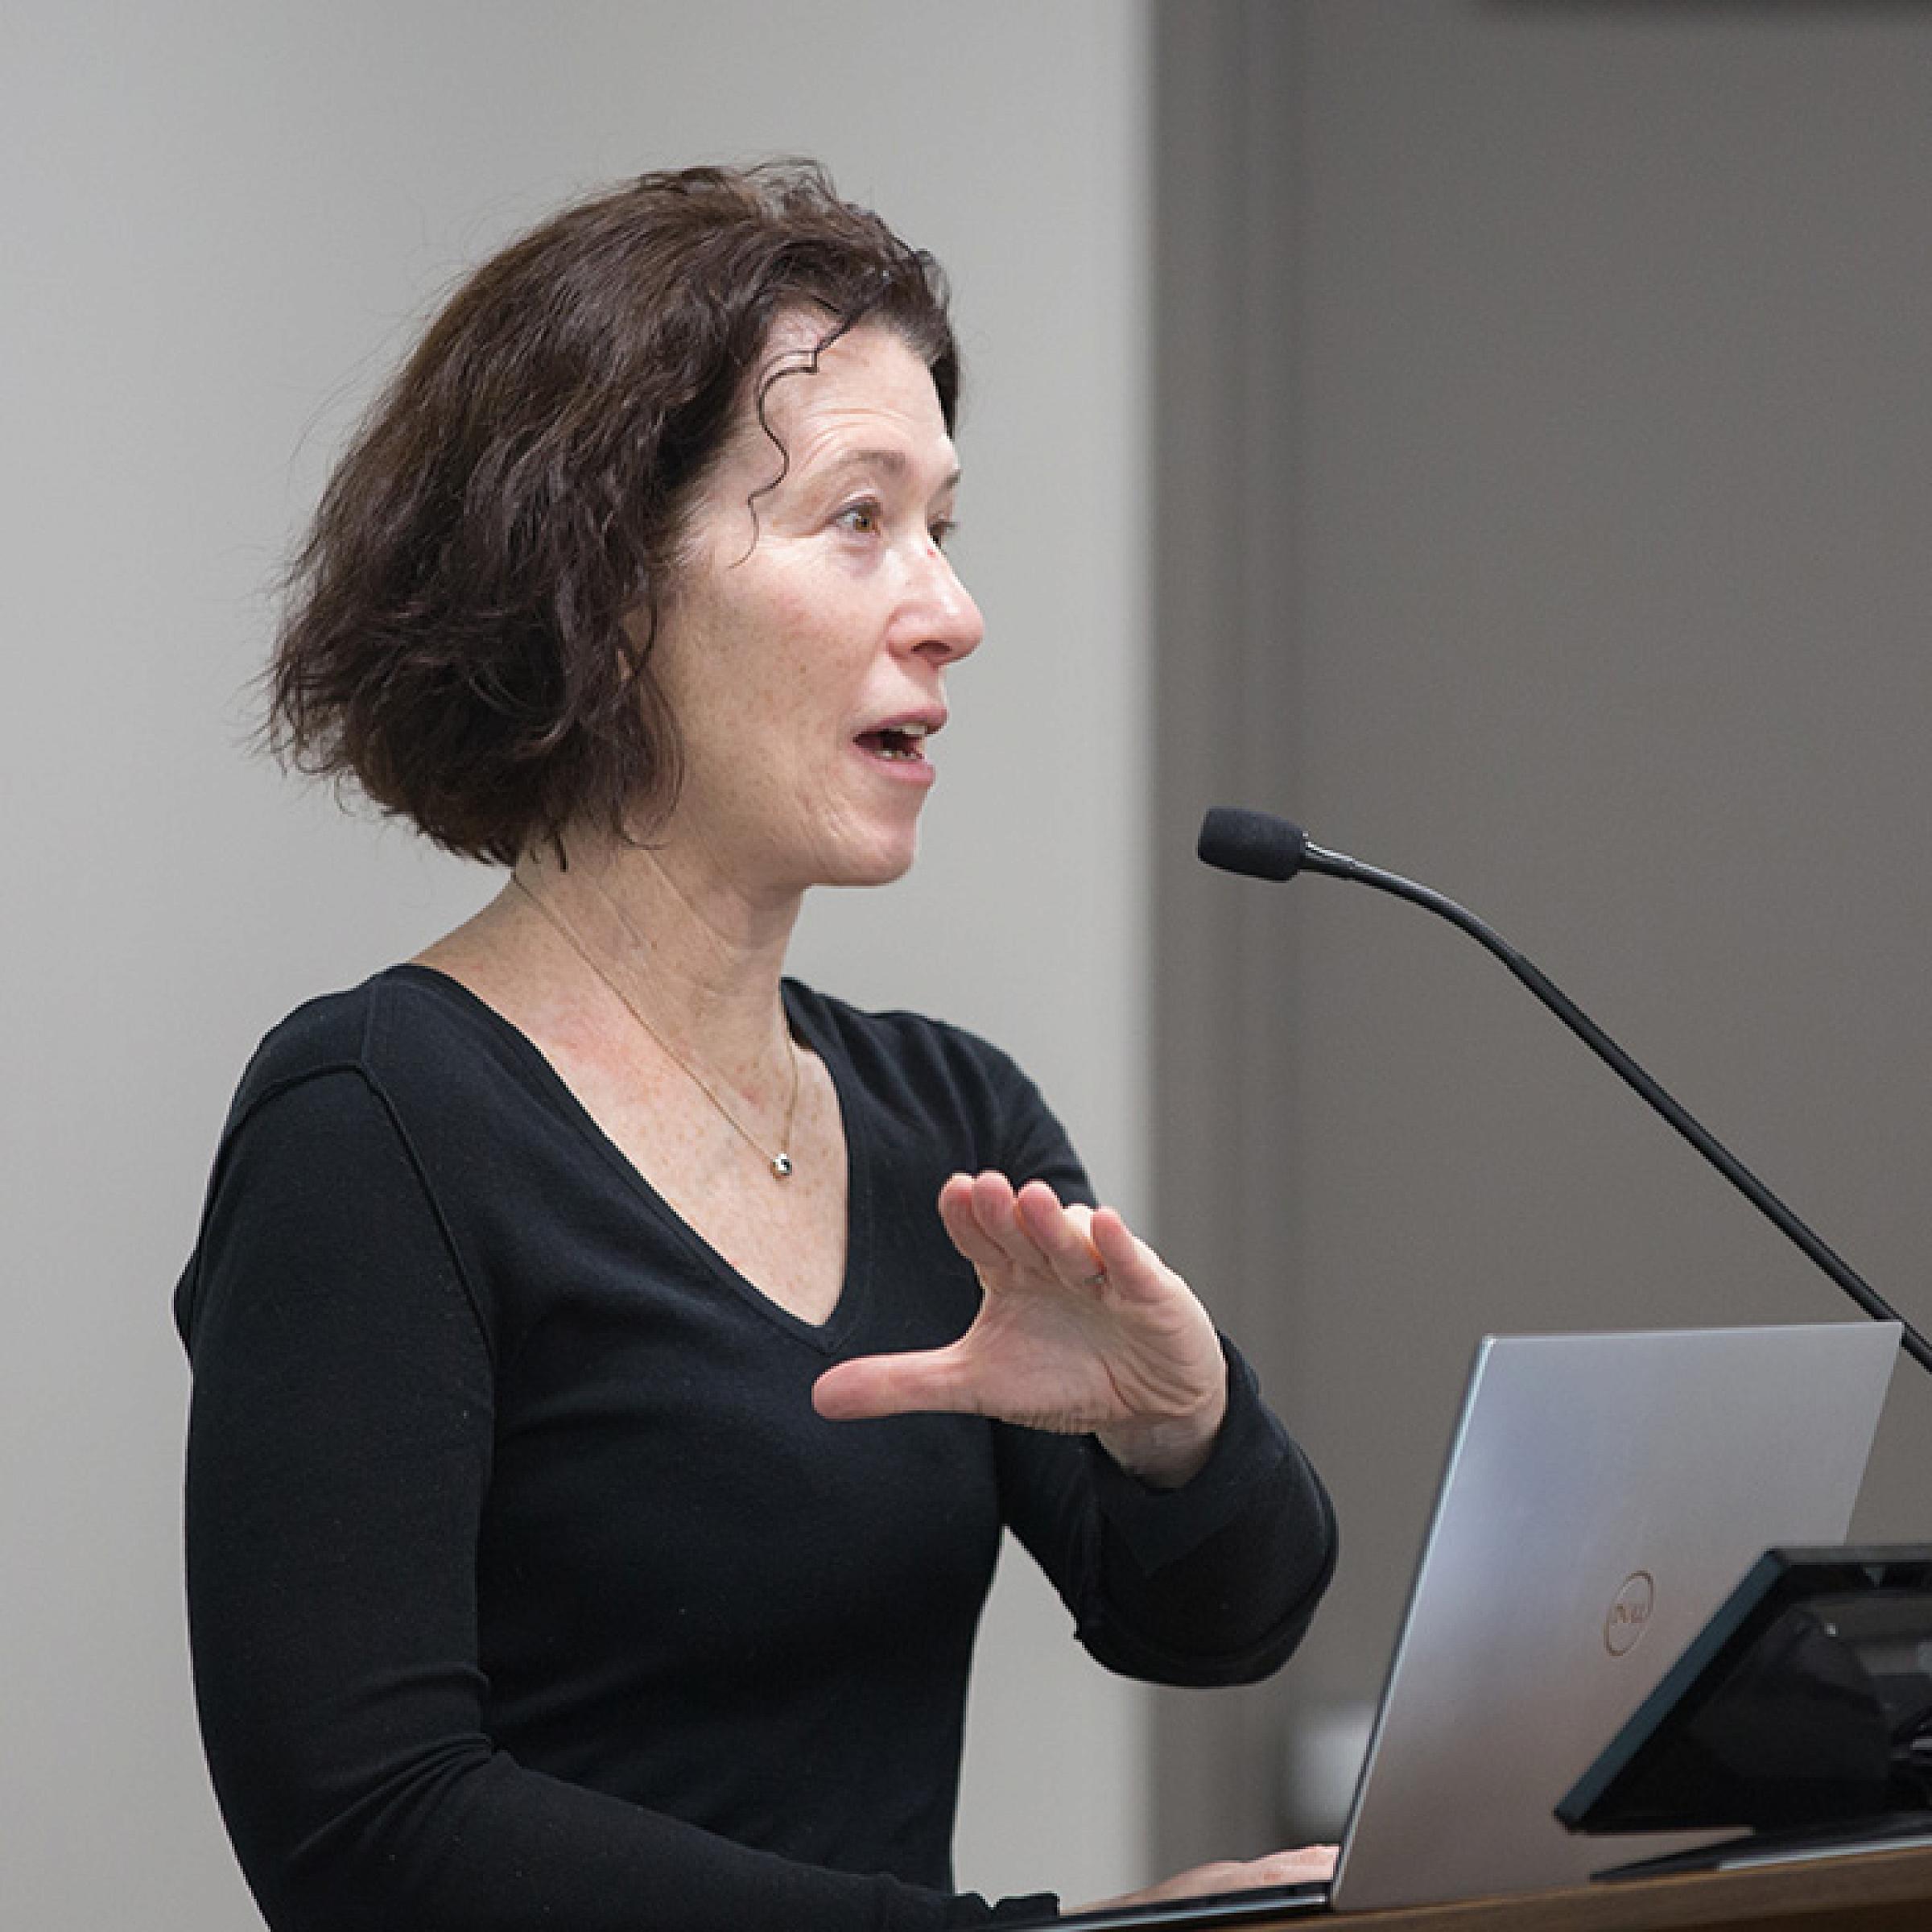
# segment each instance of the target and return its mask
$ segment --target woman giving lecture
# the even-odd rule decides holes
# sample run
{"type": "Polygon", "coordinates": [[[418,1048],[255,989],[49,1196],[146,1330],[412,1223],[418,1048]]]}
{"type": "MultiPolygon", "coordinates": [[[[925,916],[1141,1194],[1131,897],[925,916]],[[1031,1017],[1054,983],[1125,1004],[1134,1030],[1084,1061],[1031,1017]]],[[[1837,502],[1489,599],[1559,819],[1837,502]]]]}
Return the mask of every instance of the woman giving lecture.
{"type": "MultiPolygon", "coordinates": [[[[432,324],[335,472],[297,563],[271,675],[270,740],[297,766],[346,779],[444,848],[503,868],[504,887],[470,922],[356,988],[305,1004],[266,1037],[233,1100],[177,1309],[194,1370],[186,1509],[197,1697],[216,1789],[246,1878],[276,1932],[818,1932],[968,1926],[1052,1913],[1051,1896],[991,1903],[953,1889],[950,1852],[970,1645],[1005,1525],[1047,1572],[1094,1657],[1137,1678],[1217,1686],[1265,1675],[1294,1647],[1333,1567],[1333,1521],[1321,1486],[1186,1284],[1104,1207],[1038,1092],[995,1047],[933,1019],[861,1012],[785,976],[786,949],[808,888],[886,884],[911,865],[951,671],[980,645],[982,620],[947,558],[960,365],[937,268],[804,163],[653,175],[559,214],[476,271],[432,324]]],[[[1305,1876],[1316,1854],[1184,1873],[1147,1897],[1305,1876]]]]}

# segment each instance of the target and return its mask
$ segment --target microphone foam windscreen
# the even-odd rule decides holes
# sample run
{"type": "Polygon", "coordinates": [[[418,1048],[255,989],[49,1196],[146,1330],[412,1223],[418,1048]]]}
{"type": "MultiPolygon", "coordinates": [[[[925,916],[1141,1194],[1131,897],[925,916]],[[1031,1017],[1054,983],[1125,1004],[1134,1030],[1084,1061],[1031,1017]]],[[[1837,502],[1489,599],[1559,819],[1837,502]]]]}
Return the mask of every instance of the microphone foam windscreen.
{"type": "Polygon", "coordinates": [[[1274,881],[1286,881],[1295,876],[1305,863],[1307,840],[1304,832],[1290,821],[1259,811],[1217,806],[1206,813],[1197,841],[1197,854],[1205,863],[1230,872],[1274,881]]]}

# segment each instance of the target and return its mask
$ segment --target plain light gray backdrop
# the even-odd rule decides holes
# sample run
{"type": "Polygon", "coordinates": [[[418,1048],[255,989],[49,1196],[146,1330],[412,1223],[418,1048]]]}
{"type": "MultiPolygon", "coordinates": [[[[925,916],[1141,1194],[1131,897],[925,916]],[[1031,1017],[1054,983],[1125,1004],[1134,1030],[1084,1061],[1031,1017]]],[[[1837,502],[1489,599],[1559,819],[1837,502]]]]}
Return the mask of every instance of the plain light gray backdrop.
{"type": "MultiPolygon", "coordinates": [[[[1284,1686],[1148,1706],[1085,1664],[1023,1563],[1007,1567],[976,1690],[960,1864],[967,1883],[1093,1894],[1139,1876],[1157,1769],[1164,1857],[1257,1847],[1279,1827],[1282,1736],[1294,1707],[1362,1697],[1377,1679],[1469,1344],[1481,1330],[1835,1315],[1825,1290],[1465,940],[1322,880],[1275,895],[1196,876],[1185,853],[1202,803],[1239,797],[1463,896],[1513,935],[1902,1302],[1926,1315],[1928,1234],[1928,671],[1932,21],[1919,6],[1435,0],[1038,0],[673,4],[15,0],[0,22],[0,394],[10,886],[1,975],[10,1345],[0,1360],[0,1923],[236,1932],[255,1922],[217,1829],[194,1739],[179,1593],[178,1461],[188,1381],[166,1311],[229,1089],[254,1039],[293,1001],[404,954],[477,903],[491,881],[283,781],[242,749],[275,568],[357,407],[458,270],[563,198],[646,165],[812,151],[953,270],[969,359],[961,558],[992,630],[957,690],[921,869],[887,894],[828,898],[801,935],[800,968],[852,997],[936,1009],[1001,1038],[1042,1079],[1108,1192],[1156,1230],[1255,1351],[1343,1502],[1346,1555],[1334,1605],[1284,1686]]],[[[1928,1392],[1901,1370],[1866,1527],[1922,1534],[1928,1392]]]]}
{"type": "MultiPolygon", "coordinates": [[[[229,1090],[258,1034],[297,1000],[407,954],[493,891],[493,877],[341,812],[242,751],[275,571],[357,408],[457,271],[564,199],[646,166],[804,151],[943,261],[956,279],[968,365],[960,559],[987,613],[992,641],[959,677],[922,868],[901,889],[813,908],[796,956],[804,974],[861,1001],[942,1012],[1003,1041],[1053,1094],[1102,1184],[1132,1211],[1144,1195],[1144,786],[1142,14],[1110,0],[956,8],[861,0],[793,6],[440,0],[17,2],[0,17],[0,406],[11,899],[3,975],[8,1346],[0,1363],[0,1925],[227,1930],[257,1922],[218,1832],[193,1731],[179,1591],[179,1462],[188,1378],[167,1311],[229,1090]]],[[[1003,1592],[976,1699],[961,1872],[988,1889],[1105,1890],[1138,1868],[1141,1703],[1088,1664],[1022,1563],[1003,1592]]]]}

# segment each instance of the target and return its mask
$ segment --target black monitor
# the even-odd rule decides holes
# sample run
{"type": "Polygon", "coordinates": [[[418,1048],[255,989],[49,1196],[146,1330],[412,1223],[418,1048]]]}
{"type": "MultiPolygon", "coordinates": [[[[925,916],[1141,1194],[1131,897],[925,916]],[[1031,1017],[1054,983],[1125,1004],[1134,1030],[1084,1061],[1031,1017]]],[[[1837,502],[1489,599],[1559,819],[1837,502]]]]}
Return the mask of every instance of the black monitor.
{"type": "Polygon", "coordinates": [[[1790,1832],[1932,1809],[1932,1544],[1897,1546],[1773,1549],[1759,1559],[1658,1685],[1554,1810],[1571,1830],[1594,1834],[1703,1829],[1790,1832]]]}

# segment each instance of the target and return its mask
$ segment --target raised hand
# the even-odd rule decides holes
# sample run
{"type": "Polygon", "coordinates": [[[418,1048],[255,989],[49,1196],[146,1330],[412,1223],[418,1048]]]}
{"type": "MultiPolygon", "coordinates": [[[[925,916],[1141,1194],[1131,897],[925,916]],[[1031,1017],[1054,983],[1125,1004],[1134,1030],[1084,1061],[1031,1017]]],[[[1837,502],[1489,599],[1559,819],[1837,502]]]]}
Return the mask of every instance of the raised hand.
{"type": "Polygon", "coordinates": [[[1226,1367],[1212,1322],[1189,1288],[1111,1209],[1062,1205],[1049,1186],[1034,1180],[1016,1191],[1003,1174],[953,1175],[939,1193],[939,1210],[953,1244],[973,1265],[985,1296],[974,1323],[960,1340],[940,1350],[861,1358],[834,1366],[815,1385],[814,1405],[827,1418],[845,1420],[923,1410],[972,1413],[1059,1433],[1094,1433],[1118,1463],[1147,1482],[1168,1487],[1184,1482],[1205,1462],[1226,1410],[1226,1367]]]}

